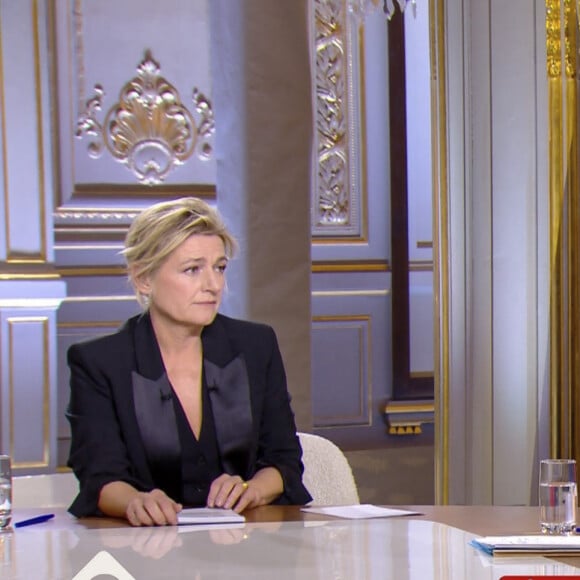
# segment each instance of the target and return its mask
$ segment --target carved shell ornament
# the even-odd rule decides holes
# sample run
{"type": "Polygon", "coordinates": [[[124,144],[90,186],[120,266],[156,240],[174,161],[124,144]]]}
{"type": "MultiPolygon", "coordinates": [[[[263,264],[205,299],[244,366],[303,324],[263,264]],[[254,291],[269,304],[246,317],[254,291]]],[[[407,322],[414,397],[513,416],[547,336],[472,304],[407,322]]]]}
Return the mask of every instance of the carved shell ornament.
{"type": "Polygon", "coordinates": [[[119,95],[119,101],[109,109],[102,124],[97,120],[97,114],[101,109],[105,93],[101,85],[94,85],[94,96],[87,100],[84,112],[78,118],[76,136],[82,138],[85,134],[92,138],[87,148],[90,157],[99,159],[105,148],[117,160],[127,166],[142,184],[153,185],[161,183],[173,168],[184,163],[197,149],[199,159],[208,159],[213,152],[209,139],[215,131],[213,112],[210,101],[194,87],[192,98],[199,121],[197,125],[192,113],[182,104],[178,91],[160,73],[160,66],[153,58],[150,51],[146,51],[144,58],[137,68],[137,75],[123,86],[119,95]]]}

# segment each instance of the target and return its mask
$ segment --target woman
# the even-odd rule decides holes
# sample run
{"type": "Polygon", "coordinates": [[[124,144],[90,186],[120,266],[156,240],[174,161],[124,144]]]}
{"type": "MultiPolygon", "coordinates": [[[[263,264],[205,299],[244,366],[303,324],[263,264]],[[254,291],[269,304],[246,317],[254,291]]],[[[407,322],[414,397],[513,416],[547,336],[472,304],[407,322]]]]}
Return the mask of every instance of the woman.
{"type": "Polygon", "coordinates": [[[225,284],[225,270],[236,246],[218,214],[207,203],[192,197],[156,204],[138,215],[126,236],[124,253],[130,279],[145,313],[129,319],[117,333],[72,346],[67,354],[71,373],[71,393],[67,416],[71,425],[72,439],[69,463],[80,481],[80,492],[69,510],[77,517],[99,514],[125,518],[134,526],[175,524],[182,505],[231,508],[238,512],[267,503],[306,504],[311,498],[302,483],[301,451],[287,391],[284,368],[274,331],[269,326],[238,320],[217,314],[225,284]]]}

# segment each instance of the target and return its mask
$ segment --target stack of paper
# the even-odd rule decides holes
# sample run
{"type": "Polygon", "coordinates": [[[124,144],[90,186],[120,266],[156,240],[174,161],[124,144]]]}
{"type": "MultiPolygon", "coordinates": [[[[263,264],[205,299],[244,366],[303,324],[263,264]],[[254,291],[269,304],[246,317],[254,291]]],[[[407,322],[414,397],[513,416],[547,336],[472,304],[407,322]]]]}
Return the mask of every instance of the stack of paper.
{"type": "Polygon", "coordinates": [[[237,523],[241,523],[245,522],[244,516],[238,514],[232,510],[219,508],[191,508],[185,509],[178,513],[178,525],[203,524],[214,524],[237,523]]]}
{"type": "Polygon", "coordinates": [[[525,535],[523,536],[491,536],[475,538],[470,542],[473,546],[491,555],[510,554],[547,554],[551,555],[570,554],[580,554],[580,536],[573,535],[567,536],[535,535],[525,535]]]}

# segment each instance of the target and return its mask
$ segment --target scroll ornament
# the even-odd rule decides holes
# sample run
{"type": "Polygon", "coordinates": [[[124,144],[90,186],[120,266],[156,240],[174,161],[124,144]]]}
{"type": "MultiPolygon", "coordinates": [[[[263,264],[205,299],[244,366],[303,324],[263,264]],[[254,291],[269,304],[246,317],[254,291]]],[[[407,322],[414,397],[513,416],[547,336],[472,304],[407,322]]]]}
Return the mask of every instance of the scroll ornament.
{"type": "Polygon", "coordinates": [[[77,122],[76,137],[81,138],[86,135],[92,138],[87,147],[90,158],[100,158],[106,149],[118,161],[126,165],[142,184],[159,185],[174,168],[185,163],[196,150],[200,159],[209,159],[213,151],[209,141],[215,130],[214,116],[210,101],[194,87],[192,97],[198,122],[182,102],[176,88],[160,75],[160,64],[153,59],[150,51],[146,51],[143,61],[137,66],[137,75],[123,86],[119,95],[119,100],[106,113],[104,122],[100,123],[97,116],[103,105],[104,89],[98,83],[94,88],[94,95],[87,100],[85,108],[77,122]]]}

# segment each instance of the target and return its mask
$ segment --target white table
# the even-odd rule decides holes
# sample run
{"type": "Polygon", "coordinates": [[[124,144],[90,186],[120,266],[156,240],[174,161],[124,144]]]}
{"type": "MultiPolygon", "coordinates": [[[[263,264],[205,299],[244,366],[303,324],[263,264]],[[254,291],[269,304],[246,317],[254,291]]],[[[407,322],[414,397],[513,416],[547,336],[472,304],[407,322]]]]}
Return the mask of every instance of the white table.
{"type": "MultiPolygon", "coordinates": [[[[397,580],[491,580],[506,575],[580,575],[577,559],[548,559],[540,557],[494,559],[479,552],[468,544],[475,534],[434,520],[461,518],[476,524],[469,514],[480,513],[481,526],[486,534],[493,517],[484,518],[499,508],[454,508],[425,508],[426,516],[388,519],[346,520],[301,514],[294,508],[271,510],[261,508],[248,515],[250,522],[240,527],[203,529],[194,527],[131,528],[116,520],[76,520],[60,509],[52,521],[0,534],[0,576],[1,580],[64,579],[85,580],[101,574],[108,574],[121,580],[181,579],[197,580],[243,578],[276,580],[297,579],[305,580],[324,579],[367,580],[393,578],[397,580]]],[[[34,509],[15,513],[15,521],[34,514],[34,509]]],[[[523,527],[529,525],[529,507],[521,519],[523,527]]]]}

